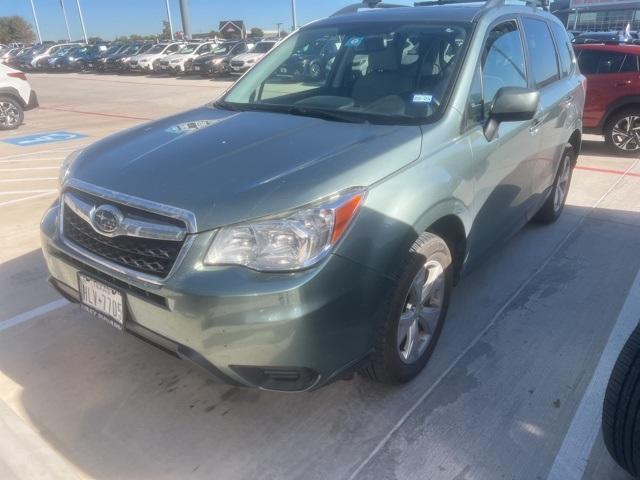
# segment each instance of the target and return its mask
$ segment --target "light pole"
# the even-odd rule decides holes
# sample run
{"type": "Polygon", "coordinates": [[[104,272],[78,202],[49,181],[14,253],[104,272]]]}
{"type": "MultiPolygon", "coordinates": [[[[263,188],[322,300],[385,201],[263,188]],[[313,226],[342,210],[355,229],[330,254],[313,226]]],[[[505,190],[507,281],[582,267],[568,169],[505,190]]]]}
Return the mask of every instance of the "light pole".
{"type": "Polygon", "coordinates": [[[291,0],[292,18],[293,25],[292,27],[292,31],[298,30],[297,29],[297,21],[296,4],[296,0],[291,0]]]}
{"type": "Polygon", "coordinates": [[[86,32],[84,21],[80,4],[80,0],[76,0],[80,20],[84,38],[86,44],[88,44],[88,38],[86,32]]]}
{"type": "Polygon", "coordinates": [[[171,39],[173,42],[174,38],[174,33],[172,20],[170,6],[169,0],[166,0],[166,7],[170,32],[171,39]]]}
{"type": "Polygon", "coordinates": [[[184,35],[185,39],[190,40],[192,39],[191,32],[190,19],[189,17],[188,0],[180,0],[181,17],[182,21],[184,35]]]}
{"type": "Polygon", "coordinates": [[[282,23],[281,22],[277,22],[279,23],[276,23],[277,27],[277,38],[280,39],[281,27],[282,23]]]}
{"type": "Polygon", "coordinates": [[[69,42],[71,42],[71,37],[68,20],[67,16],[66,11],[63,0],[60,0],[60,4],[62,9],[63,14],[69,42]]]}
{"type": "Polygon", "coordinates": [[[33,0],[30,0],[32,10],[34,18],[37,33],[40,45],[41,43],[42,45],[42,39],[38,21],[36,12],[33,0]]]}

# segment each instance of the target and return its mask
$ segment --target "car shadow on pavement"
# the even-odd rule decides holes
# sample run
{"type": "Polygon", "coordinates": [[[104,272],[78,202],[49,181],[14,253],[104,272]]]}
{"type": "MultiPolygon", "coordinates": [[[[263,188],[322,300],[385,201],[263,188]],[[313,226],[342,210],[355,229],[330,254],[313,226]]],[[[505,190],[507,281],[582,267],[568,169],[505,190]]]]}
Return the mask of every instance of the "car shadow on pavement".
{"type": "MultiPolygon", "coordinates": [[[[218,385],[192,366],[112,328],[71,305],[0,333],[0,398],[18,412],[65,458],[88,476],[96,478],[294,478],[347,478],[419,399],[446,374],[457,375],[457,369],[447,370],[482,332],[523,284],[553,255],[573,270],[590,268],[582,258],[571,258],[571,239],[587,229],[611,219],[638,234],[639,213],[601,210],[579,225],[589,209],[569,206],[559,221],[551,227],[528,226],[502,247],[501,254],[488,259],[456,287],[443,336],[429,365],[413,383],[392,388],[357,378],[349,382],[339,381],[313,393],[290,395],[218,385]]],[[[456,402],[479,386],[465,366],[463,378],[452,390],[442,393],[437,409],[456,402]]],[[[559,276],[551,285],[533,285],[525,292],[529,301],[541,298],[538,308],[544,308],[544,297],[562,289],[569,276],[559,276]]],[[[640,257],[631,254],[619,273],[621,284],[630,283],[640,267],[640,257]]],[[[33,270],[35,251],[11,261],[11,270],[18,270],[21,263],[33,270]]],[[[453,439],[442,438],[433,450],[447,449],[464,458],[453,439]]],[[[620,298],[608,299],[614,307],[625,300],[621,289],[620,298]]],[[[433,452],[425,450],[422,461],[427,465],[433,452]]],[[[0,264],[0,276],[8,266],[0,264]]],[[[466,366],[479,359],[469,357],[466,366]]],[[[477,412],[469,411],[469,418],[476,417],[477,412]]]]}

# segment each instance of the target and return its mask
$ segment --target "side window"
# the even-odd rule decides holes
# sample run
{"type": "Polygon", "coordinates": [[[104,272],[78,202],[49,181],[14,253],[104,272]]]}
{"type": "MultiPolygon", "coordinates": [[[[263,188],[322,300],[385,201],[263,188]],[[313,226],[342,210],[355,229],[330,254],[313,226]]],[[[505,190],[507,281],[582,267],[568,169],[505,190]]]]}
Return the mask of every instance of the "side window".
{"type": "Polygon", "coordinates": [[[559,79],[560,75],[555,47],[548,27],[545,21],[529,18],[523,18],[523,23],[533,78],[536,88],[541,88],[559,79]]]}
{"type": "Polygon", "coordinates": [[[627,73],[638,72],[638,56],[630,54],[627,54],[623,63],[620,70],[620,73],[627,73]]]}
{"type": "Polygon", "coordinates": [[[556,41],[560,62],[562,76],[567,76],[573,71],[573,57],[571,44],[567,32],[563,26],[555,22],[550,24],[556,41]]]}
{"type": "Polygon", "coordinates": [[[495,27],[488,36],[482,58],[482,79],[484,106],[485,115],[490,109],[496,94],[501,87],[527,87],[527,81],[523,47],[521,37],[515,21],[509,21],[495,27]]]}
{"type": "Polygon", "coordinates": [[[167,50],[166,53],[174,53],[178,51],[180,47],[180,45],[176,45],[178,44],[170,46],[167,50]]]}
{"type": "Polygon", "coordinates": [[[579,60],[579,64],[581,72],[587,75],[618,73],[621,69],[626,55],[622,53],[594,50],[589,50],[585,49],[580,52],[579,60]]]}
{"type": "Polygon", "coordinates": [[[480,68],[476,68],[469,96],[466,115],[466,123],[469,127],[479,123],[482,123],[484,119],[484,108],[482,82],[482,73],[480,68]]]}

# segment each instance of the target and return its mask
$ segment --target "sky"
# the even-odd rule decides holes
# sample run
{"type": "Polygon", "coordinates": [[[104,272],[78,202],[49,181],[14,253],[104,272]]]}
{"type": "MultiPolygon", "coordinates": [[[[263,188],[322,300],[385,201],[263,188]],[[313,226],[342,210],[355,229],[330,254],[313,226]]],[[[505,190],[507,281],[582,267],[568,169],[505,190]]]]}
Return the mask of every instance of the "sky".
{"type": "MultiPolygon", "coordinates": [[[[165,0],[79,0],[81,5],[88,36],[99,36],[107,41],[121,35],[138,34],[144,35],[160,33],[166,15],[165,0]]],[[[189,0],[192,33],[203,33],[218,29],[219,20],[244,20],[248,28],[257,27],[267,30],[276,30],[276,23],[281,22],[285,30],[291,30],[291,0],[189,0]]],[[[38,18],[43,40],[53,40],[66,39],[66,30],[59,0],[33,0],[38,18]]],[[[303,24],[315,19],[325,17],[345,6],[359,0],[297,0],[298,23],[303,24]]],[[[0,16],[20,15],[33,24],[34,22],[29,0],[0,0],[0,16]]],[[[82,32],[75,0],[62,0],[66,8],[72,39],[81,38],[82,32]]],[[[179,0],[170,0],[174,30],[182,30],[179,6],[179,0]]],[[[395,0],[396,3],[413,3],[408,0],[395,0]]]]}

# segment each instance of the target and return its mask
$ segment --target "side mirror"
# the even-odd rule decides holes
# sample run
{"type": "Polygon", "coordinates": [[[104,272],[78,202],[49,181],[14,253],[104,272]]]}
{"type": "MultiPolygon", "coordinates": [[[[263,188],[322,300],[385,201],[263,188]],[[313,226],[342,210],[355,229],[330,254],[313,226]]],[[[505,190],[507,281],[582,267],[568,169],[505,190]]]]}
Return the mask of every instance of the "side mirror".
{"type": "Polygon", "coordinates": [[[485,135],[488,141],[492,141],[497,134],[499,125],[504,122],[526,121],[532,119],[536,114],[538,107],[540,95],[538,91],[533,89],[518,87],[502,87],[497,91],[484,131],[485,135]]]}

